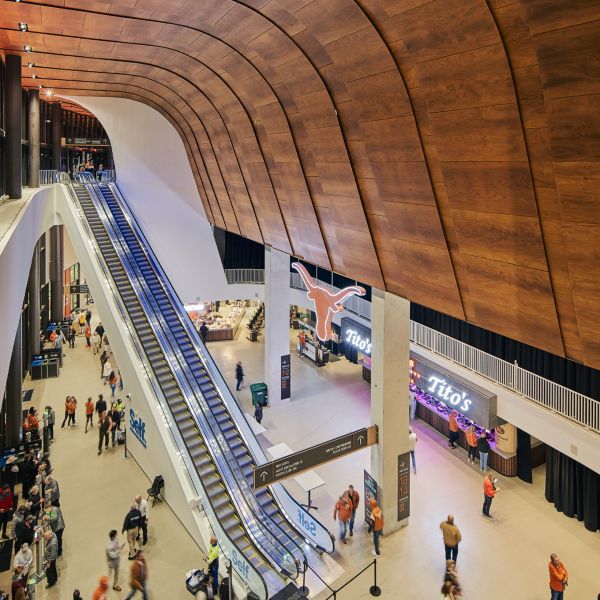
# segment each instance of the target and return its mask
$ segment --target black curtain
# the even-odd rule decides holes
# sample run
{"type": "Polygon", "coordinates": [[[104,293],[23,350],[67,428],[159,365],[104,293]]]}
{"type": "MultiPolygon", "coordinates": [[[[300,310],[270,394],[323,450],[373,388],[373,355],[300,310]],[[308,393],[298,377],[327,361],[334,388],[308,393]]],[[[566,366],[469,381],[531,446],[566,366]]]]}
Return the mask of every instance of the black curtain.
{"type": "Polygon", "coordinates": [[[264,259],[264,246],[261,244],[233,233],[225,231],[225,245],[223,261],[223,265],[225,269],[247,268],[264,269],[265,262],[264,259]]]}
{"type": "Polygon", "coordinates": [[[600,475],[554,449],[547,446],[546,465],[546,479],[545,496],[548,501],[554,504],[558,511],[570,517],[576,517],[579,521],[583,521],[586,529],[594,532],[600,529],[600,475]]]}
{"type": "Polygon", "coordinates": [[[520,367],[568,388],[600,401],[600,371],[591,368],[495,333],[486,330],[458,319],[411,302],[411,319],[424,325],[511,363],[516,360],[520,367]]]}
{"type": "Polygon", "coordinates": [[[531,436],[526,432],[518,428],[517,429],[517,474],[520,479],[528,483],[532,483],[532,468],[531,445],[531,436]]]}

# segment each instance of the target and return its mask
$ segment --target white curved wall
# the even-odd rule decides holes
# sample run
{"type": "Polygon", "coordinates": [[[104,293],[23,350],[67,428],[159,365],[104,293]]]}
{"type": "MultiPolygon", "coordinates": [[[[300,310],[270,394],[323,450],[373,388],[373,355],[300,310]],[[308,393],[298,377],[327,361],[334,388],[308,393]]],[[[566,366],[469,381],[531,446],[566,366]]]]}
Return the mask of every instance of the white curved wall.
{"type": "Polygon", "coordinates": [[[215,241],[200,199],[182,140],[172,125],[157,111],[144,104],[127,99],[102,97],[70,97],[98,117],[110,138],[119,186],[168,276],[183,302],[227,298],[227,285],[215,241]]]}

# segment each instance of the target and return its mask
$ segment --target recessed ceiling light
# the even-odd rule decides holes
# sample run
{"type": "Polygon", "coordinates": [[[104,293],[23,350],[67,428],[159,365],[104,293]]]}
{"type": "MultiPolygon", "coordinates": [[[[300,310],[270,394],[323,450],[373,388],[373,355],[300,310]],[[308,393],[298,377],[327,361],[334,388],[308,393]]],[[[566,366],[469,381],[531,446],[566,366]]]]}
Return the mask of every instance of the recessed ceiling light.
{"type": "Polygon", "coordinates": [[[28,27],[27,23],[21,22],[18,25],[19,30],[23,32],[24,32],[28,31],[28,27]]]}
{"type": "Polygon", "coordinates": [[[32,79],[33,79],[37,78],[36,74],[32,74],[32,79]]]}
{"type": "Polygon", "coordinates": [[[37,86],[41,89],[44,87],[42,86],[44,85],[40,84],[37,86]]]}
{"type": "Polygon", "coordinates": [[[35,63],[33,62],[28,62],[27,65],[27,67],[31,68],[35,67],[35,63]]]}
{"type": "Polygon", "coordinates": [[[54,93],[50,90],[47,90],[46,94],[49,96],[52,96],[53,94],[54,93]]]}
{"type": "Polygon", "coordinates": [[[24,46],[24,51],[27,52],[32,52],[32,48],[31,45],[27,45],[29,44],[25,45],[24,46]]]}

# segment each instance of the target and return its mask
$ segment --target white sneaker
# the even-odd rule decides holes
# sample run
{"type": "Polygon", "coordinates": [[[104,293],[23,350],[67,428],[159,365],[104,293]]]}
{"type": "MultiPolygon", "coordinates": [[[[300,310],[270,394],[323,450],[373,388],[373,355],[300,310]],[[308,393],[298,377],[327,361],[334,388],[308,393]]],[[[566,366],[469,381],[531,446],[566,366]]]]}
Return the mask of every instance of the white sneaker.
{"type": "Polygon", "coordinates": [[[377,554],[373,549],[372,553],[375,557],[380,558],[381,558],[381,554],[377,554]]]}

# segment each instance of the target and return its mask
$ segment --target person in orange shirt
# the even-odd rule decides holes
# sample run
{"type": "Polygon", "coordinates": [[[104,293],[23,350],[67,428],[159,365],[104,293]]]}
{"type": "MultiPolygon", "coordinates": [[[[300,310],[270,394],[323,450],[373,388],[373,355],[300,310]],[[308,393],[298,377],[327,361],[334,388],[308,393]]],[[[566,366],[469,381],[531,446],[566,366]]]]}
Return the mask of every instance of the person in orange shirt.
{"type": "Polygon", "coordinates": [[[549,569],[550,580],[551,600],[563,600],[565,587],[568,585],[568,573],[565,567],[556,554],[552,553],[550,556],[549,569]]]}
{"type": "Polygon", "coordinates": [[[370,498],[369,502],[371,506],[371,526],[373,534],[373,538],[374,548],[373,553],[376,557],[380,557],[379,539],[383,532],[384,519],[382,511],[374,497],[370,498]]]}
{"type": "Polygon", "coordinates": [[[477,445],[478,441],[476,432],[473,424],[466,433],[466,437],[468,453],[468,461],[473,464],[477,458],[477,445]]]}
{"type": "Polygon", "coordinates": [[[334,508],[333,518],[339,520],[340,538],[343,544],[347,544],[346,535],[348,523],[350,521],[352,510],[352,504],[346,493],[342,496],[340,496],[334,508]]]}
{"type": "Polygon", "coordinates": [[[306,336],[305,331],[301,330],[298,336],[299,346],[299,355],[303,355],[305,350],[306,344],[306,336]]]}
{"type": "Polygon", "coordinates": [[[99,584],[92,596],[92,600],[107,600],[108,596],[109,580],[107,576],[101,576],[99,580],[99,584]]]}
{"type": "Polygon", "coordinates": [[[71,396],[68,403],[67,408],[68,418],[67,427],[69,428],[75,425],[75,414],[77,403],[75,397],[71,396]]]}
{"type": "Polygon", "coordinates": [[[484,516],[488,518],[493,518],[490,514],[490,509],[493,499],[495,495],[499,490],[495,485],[496,480],[490,472],[484,479],[484,500],[483,507],[482,511],[484,516]]]}
{"type": "Polygon", "coordinates": [[[448,445],[453,449],[457,448],[456,442],[458,441],[459,433],[458,435],[459,428],[458,423],[456,417],[459,413],[455,410],[452,410],[449,416],[449,440],[448,445]]]}
{"type": "Polygon", "coordinates": [[[93,416],[95,408],[94,404],[91,397],[89,397],[85,405],[86,418],[85,429],[85,433],[87,433],[88,427],[88,422],[91,428],[93,428],[93,416]]]}

